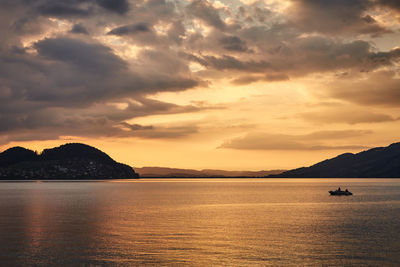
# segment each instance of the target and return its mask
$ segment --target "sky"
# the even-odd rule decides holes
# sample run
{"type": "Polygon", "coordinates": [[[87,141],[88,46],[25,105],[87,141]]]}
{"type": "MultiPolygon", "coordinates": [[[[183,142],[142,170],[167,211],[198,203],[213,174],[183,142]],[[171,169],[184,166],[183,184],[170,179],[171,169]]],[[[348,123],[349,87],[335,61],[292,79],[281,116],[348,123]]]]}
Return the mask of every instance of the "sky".
{"type": "Polygon", "coordinates": [[[358,152],[373,147],[399,142],[400,120],[400,1],[394,0],[166,0],[0,0],[0,151],[13,146],[23,146],[37,151],[70,142],[81,142],[97,147],[118,161],[138,167],[155,166],[202,169],[253,170],[287,169],[309,165],[345,152],[358,152]]]}

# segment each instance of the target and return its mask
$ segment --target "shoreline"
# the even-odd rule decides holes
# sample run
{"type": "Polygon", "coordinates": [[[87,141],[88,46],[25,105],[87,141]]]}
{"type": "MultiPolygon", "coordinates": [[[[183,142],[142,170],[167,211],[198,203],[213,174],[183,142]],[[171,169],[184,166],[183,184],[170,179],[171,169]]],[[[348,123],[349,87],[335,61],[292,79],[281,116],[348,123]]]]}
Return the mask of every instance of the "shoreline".
{"type": "Polygon", "coordinates": [[[400,177],[321,177],[295,177],[297,178],[289,177],[142,177],[138,178],[132,178],[110,179],[31,179],[27,180],[21,179],[1,179],[0,183],[15,182],[49,182],[98,182],[121,181],[125,181],[148,180],[166,180],[171,179],[171,180],[175,179],[177,180],[182,179],[201,180],[224,179],[238,179],[236,180],[244,179],[242,180],[249,179],[262,179],[269,180],[288,179],[292,180],[309,179],[354,179],[386,179],[400,179],[400,177]]]}

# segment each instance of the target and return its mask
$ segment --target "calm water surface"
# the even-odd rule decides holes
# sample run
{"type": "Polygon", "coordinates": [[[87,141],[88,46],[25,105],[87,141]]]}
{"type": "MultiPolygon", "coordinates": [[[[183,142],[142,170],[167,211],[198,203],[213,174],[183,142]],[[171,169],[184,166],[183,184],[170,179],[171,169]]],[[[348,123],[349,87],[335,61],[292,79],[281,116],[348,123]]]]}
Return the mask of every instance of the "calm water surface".
{"type": "Polygon", "coordinates": [[[82,266],[93,265],[130,266],[134,265],[177,266],[290,266],[400,266],[400,179],[190,179],[143,179],[139,180],[88,182],[0,182],[0,262],[2,266],[54,266],[65,265],[82,266]],[[353,196],[330,196],[327,191],[338,187],[347,188],[353,192],[353,196]]]}

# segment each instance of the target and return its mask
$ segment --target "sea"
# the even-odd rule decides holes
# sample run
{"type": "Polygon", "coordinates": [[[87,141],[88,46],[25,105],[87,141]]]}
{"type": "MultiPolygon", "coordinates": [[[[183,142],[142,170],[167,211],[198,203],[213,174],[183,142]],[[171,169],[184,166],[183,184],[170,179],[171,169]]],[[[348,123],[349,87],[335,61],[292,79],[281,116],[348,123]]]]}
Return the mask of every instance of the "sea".
{"type": "Polygon", "coordinates": [[[151,179],[96,181],[0,181],[0,266],[7,266],[400,266],[400,179],[226,179],[151,179]],[[353,196],[330,196],[329,191],[340,187],[353,192],[353,196]]]}

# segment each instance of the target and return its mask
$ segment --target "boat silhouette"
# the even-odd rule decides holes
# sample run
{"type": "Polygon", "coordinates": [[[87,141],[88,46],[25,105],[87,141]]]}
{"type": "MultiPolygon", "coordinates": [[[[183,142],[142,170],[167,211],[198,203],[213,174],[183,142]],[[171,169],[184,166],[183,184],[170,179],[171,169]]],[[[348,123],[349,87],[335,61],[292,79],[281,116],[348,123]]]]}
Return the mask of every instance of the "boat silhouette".
{"type": "Polygon", "coordinates": [[[340,188],[340,186],[337,190],[327,191],[331,194],[329,195],[346,195],[344,196],[352,195],[352,192],[348,191],[348,189],[345,189],[345,191],[342,191],[340,188]]]}

